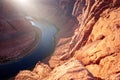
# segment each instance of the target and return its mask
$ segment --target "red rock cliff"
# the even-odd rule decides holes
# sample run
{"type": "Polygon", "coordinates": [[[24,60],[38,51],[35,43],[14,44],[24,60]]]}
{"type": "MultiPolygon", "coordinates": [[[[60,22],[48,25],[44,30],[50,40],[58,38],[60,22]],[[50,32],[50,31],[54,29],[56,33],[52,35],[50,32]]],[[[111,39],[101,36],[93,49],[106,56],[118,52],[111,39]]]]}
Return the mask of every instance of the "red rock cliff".
{"type": "Polygon", "coordinates": [[[119,60],[120,54],[120,5],[120,0],[76,0],[73,10],[72,14],[77,18],[79,22],[72,38],[68,37],[62,41],[57,44],[59,44],[56,49],[54,54],[50,58],[49,62],[50,68],[48,65],[44,64],[41,65],[41,63],[36,65],[35,69],[32,71],[23,71],[18,74],[15,79],[18,80],[25,80],[29,78],[31,80],[80,80],[120,80],[120,58],[119,60]],[[45,76],[40,76],[43,75],[45,76]]]}

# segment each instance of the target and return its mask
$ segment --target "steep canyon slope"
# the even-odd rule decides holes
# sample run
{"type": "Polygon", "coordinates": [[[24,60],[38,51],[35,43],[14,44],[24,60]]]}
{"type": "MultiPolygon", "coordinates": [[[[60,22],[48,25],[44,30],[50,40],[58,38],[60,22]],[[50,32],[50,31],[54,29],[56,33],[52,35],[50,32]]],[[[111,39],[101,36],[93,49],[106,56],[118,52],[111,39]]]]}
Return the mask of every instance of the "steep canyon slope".
{"type": "MultiPolygon", "coordinates": [[[[33,80],[120,80],[120,58],[119,60],[120,54],[120,5],[120,0],[76,0],[74,4],[74,6],[73,10],[71,14],[77,18],[79,22],[73,36],[59,41],[56,47],[56,49],[54,53],[51,57],[49,61],[49,64],[44,64],[40,62],[37,64],[33,71],[22,71],[17,75],[15,79],[18,80],[28,80],[26,79],[33,80]]],[[[60,0],[58,1],[63,1],[67,3],[66,1],[72,1],[70,0],[60,0]]]]}
{"type": "Polygon", "coordinates": [[[16,5],[12,5],[15,4],[11,2],[14,0],[9,1],[7,0],[1,0],[0,3],[0,64],[3,63],[13,60],[15,60],[22,57],[23,56],[27,55],[27,53],[33,49],[35,49],[37,44],[41,41],[39,41],[40,37],[40,33],[41,34],[39,29],[32,27],[32,26],[29,22],[29,21],[25,19],[25,18],[15,6],[16,5]],[[29,47],[32,46],[34,47],[29,47]]]}

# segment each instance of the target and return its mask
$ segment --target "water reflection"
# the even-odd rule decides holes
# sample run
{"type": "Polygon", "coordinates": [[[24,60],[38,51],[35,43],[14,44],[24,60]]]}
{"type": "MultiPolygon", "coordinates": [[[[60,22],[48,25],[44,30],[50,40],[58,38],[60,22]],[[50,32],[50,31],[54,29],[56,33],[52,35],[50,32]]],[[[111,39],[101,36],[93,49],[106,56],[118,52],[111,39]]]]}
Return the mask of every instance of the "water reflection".
{"type": "Polygon", "coordinates": [[[26,17],[29,21],[30,19],[30,23],[31,22],[33,26],[37,27],[41,30],[42,34],[41,46],[44,48],[48,48],[48,49],[54,45],[53,42],[54,44],[54,36],[57,31],[57,28],[56,30],[55,26],[52,25],[47,23],[43,24],[43,23],[37,21],[31,17],[26,17]]]}
{"type": "Polygon", "coordinates": [[[26,17],[32,24],[34,27],[37,27],[41,30],[42,34],[42,39],[40,43],[36,49],[31,53],[29,55],[25,56],[22,58],[16,61],[10,62],[9,63],[0,65],[0,80],[4,78],[12,76],[12,75],[17,73],[21,70],[23,70],[27,68],[36,64],[37,61],[38,63],[38,61],[43,59],[51,54],[52,54],[52,52],[54,49],[55,42],[54,41],[54,36],[57,31],[56,27],[50,24],[46,23],[44,24],[39,22],[31,17],[26,17]]]}

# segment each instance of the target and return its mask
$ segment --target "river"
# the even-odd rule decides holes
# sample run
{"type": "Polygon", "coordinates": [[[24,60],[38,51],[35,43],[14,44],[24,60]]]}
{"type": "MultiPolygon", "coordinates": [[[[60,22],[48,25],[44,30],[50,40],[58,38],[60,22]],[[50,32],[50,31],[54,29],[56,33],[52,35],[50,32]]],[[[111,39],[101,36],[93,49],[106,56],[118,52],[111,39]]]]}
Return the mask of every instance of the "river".
{"type": "Polygon", "coordinates": [[[20,71],[21,70],[23,70],[35,65],[38,61],[43,59],[51,54],[52,54],[52,53],[54,50],[55,43],[55,39],[54,37],[57,31],[57,28],[53,25],[48,23],[42,24],[44,23],[39,22],[31,17],[26,17],[26,19],[28,19],[31,23],[33,26],[33,27],[37,27],[41,30],[42,36],[41,41],[38,46],[33,52],[28,55],[27,55],[20,59],[16,61],[12,61],[8,63],[4,64],[1,64],[0,67],[0,80],[4,78],[10,77],[14,75],[20,71]]]}

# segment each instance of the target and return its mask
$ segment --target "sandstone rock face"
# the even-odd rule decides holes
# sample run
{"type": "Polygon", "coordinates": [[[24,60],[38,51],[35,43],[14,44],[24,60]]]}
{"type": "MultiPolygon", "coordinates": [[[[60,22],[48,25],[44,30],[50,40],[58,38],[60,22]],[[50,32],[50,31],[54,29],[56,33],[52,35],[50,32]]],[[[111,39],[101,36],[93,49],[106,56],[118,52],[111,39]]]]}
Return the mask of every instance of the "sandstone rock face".
{"type": "Polygon", "coordinates": [[[37,75],[37,74],[27,70],[23,71],[22,73],[22,71],[19,73],[20,74],[16,76],[15,80],[38,80],[39,79],[39,75],[37,75]]]}
{"type": "Polygon", "coordinates": [[[72,15],[77,17],[77,15],[78,17],[81,13],[82,15],[83,9],[85,6],[86,1],[84,0],[76,0],[76,1],[74,5],[73,12],[72,10],[72,15]]]}
{"type": "Polygon", "coordinates": [[[48,76],[52,69],[47,65],[43,63],[39,62],[36,64],[36,66],[33,71],[35,73],[39,75],[39,79],[43,79],[44,77],[48,76]]]}
{"type": "Polygon", "coordinates": [[[48,74],[51,72],[51,68],[47,65],[43,63],[39,62],[38,62],[35,67],[33,71],[26,70],[24,71],[20,71],[20,72],[15,78],[15,80],[41,80],[45,77],[49,75],[48,74]]]}
{"type": "Polygon", "coordinates": [[[40,64],[38,63],[35,68],[31,73],[31,71],[27,71],[26,69],[26,71],[22,71],[16,76],[15,80],[28,80],[26,79],[33,80],[94,80],[94,76],[93,78],[92,74],[90,74],[86,68],[82,65],[80,61],[73,59],[70,60],[62,65],[58,67],[57,67],[51,71],[51,70],[46,64],[40,63],[40,64]]]}
{"type": "Polygon", "coordinates": [[[61,49],[63,50],[60,53],[56,51],[57,53],[54,54],[51,58],[49,62],[51,66],[51,67],[55,67],[61,65],[72,57],[74,56],[77,59],[81,61],[92,74],[94,74],[94,76],[102,79],[119,79],[119,70],[119,64],[120,66],[119,60],[120,46],[119,41],[120,43],[119,34],[120,30],[119,29],[119,13],[120,9],[119,7],[120,3],[119,0],[114,0],[110,1],[104,0],[102,1],[86,0],[85,6],[82,12],[82,16],[81,13],[79,11],[81,10],[79,6],[80,5],[82,0],[77,0],[79,1],[75,3],[75,7],[77,7],[78,8],[74,8],[74,15],[78,17],[77,18],[79,21],[78,29],[76,29],[76,31],[73,36],[71,41],[67,47],[68,48],[62,47],[61,49]],[[114,64],[113,65],[113,66],[110,65],[114,64]],[[76,9],[78,10],[75,10],[76,9]],[[95,69],[97,70],[94,70],[95,69]]]}
{"type": "MultiPolygon", "coordinates": [[[[83,29],[84,30],[91,31],[89,35],[86,39],[85,43],[81,42],[83,45],[84,46],[77,51],[76,52],[76,56],[75,56],[78,60],[82,61],[83,64],[86,65],[86,66],[90,72],[94,74],[94,76],[98,77],[102,79],[109,80],[119,80],[120,78],[120,77],[116,76],[117,75],[119,74],[120,69],[120,62],[118,57],[120,56],[120,38],[119,34],[120,30],[119,28],[120,22],[119,13],[120,15],[120,8],[116,5],[115,4],[117,3],[109,3],[108,1],[109,4],[113,4],[113,5],[111,9],[111,5],[110,6],[99,13],[100,14],[98,18],[94,21],[94,25],[90,26],[92,25],[89,25],[93,23],[92,18],[87,24],[86,22],[86,27],[90,28],[89,27],[91,26],[92,28],[91,30],[83,29]],[[95,67],[96,71],[94,69],[95,67]],[[114,78],[113,76],[114,74],[114,78]],[[117,7],[119,8],[116,8],[117,7]]],[[[102,7],[106,7],[108,5],[106,5],[102,7]]],[[[92,17],[97,17],[97,15],[92,17]]],[[[85,33],[84,31],[83,33],[85,33]]],[[[81,44],[80,46],[82,46],[81,44]]]]}
{"type": "Polygon", "coordinates": [[[76,60],[72,59],[74,60],[71,60],[58,67],[57,67],[51,72],[49,76],[42,80],[94,80],[94,78],[88,71],[81,63],[80,61],[76,60]]]}
{"type": "Polygon", "coordinates": [[[58,2],[60,7],[64,12],[65,15],[69,16],[73,15],[70,13],[72,13],[73,7],[76,0],[59,0],[58,2]]]}
{"type": "Polygon", "coordinates": [[[76,0],[73,10],[73,15],[77,18],[79,22],[77,26],[77,29],[74,29],[75,31],[73,36],[72,37],[62,38],[58,43],[56,49],[54,53],[51,57],[49,61],[50,68],[52,68],[52,70],[47,76],[42,79],[45,80],[120,80],[120,58],[119,60],[120,54],[120,7],[120,0],[76,0]]]}

